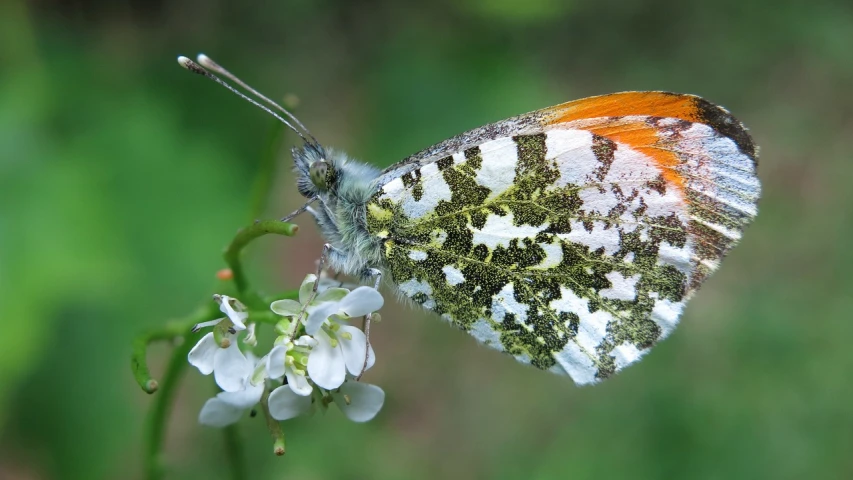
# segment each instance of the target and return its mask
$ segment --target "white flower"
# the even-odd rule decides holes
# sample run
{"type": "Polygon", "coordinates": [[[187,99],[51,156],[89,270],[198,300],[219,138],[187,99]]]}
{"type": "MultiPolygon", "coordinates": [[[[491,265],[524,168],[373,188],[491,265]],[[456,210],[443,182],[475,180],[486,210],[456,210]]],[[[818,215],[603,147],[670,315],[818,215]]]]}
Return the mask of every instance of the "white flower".
{"type": "MultiPolygon", "coordinates": [[[[347,418],[355,422],[365,422],[373,419],[383,406],[385,395],[383,390],[377,386],[355,381],[348,381],[331,393],[331,397],[347,418]]],[[[269,405],[270,415],[277,420],[287,420],[313,411],[312,397],[297,395],[290,389],[280,386],[269,395],[269,405]]]]}
{"type": "Polygon", "coordinates": [[[242,388],[242,378],[251,373],[252,367],[250,363],[239,349],[235,336],[227,333],[223,342],[228,346],[224,348],[215,340],[214,333],[210,332],[199,341],[188,354],[188,362],[197,368],[204,376],[213,373],[217,384],[225,391],[236,391],[242,388]]]}
{"type": "Polygon", "coordinates": [[[371,368],[375,362],[375,354],[370,346],[365,367],[367,341],[363,332],[354,326],[327,323],[315,335],[316,344],[308,358],[307,372],[312,381],[319,386],[327,390],[334,390],[341,386],[346,378],[347,371],[354,376],[360,375],[362,371],[371,368]]]}
{"type": "Polygon", "coordinates": [[[233,328],[238,331],[245,330],[246,326],[244,322],[248,316],[248,312],[246,312],[246,307],[237,299],[224,295],[218,295],[218,294],[213,297],[216,302],[220,304],[220,311],[226,314],[227,318],[233,323],[233,328]],[[235,306],[231,306],[233,302],[235,306]]]}
{"type": "Polygon", "coordinates": [[[313,410],[312,395],[302,395],[295,393],[292,389],[285,386],[281,386],[272,391],[268,399],[268,405],[271,416],[275,419],[280,421],[294,418],[300,415],[309,413],[313,410]]]}
{"type": "Polygon", "coordinates": [[[317,279],[315,275],[307,275],[300,288],[298,300],[279,300],[270,305],[271,310],[284,317],[275,328],[280,335],[269,354],[257,361],[251,352],[244,355],[237,342],[238,331],[248,330],[244,343],[257,347],[256,323],[246,324],[248,313],[245,306],[237,300],[223,295],[214,295],[226,317],[196,325],[194,331],[202,327],[217,326],[215,330],[202,337],[189,353],[188,359],[204,376],[213,373],[217,384],[223,391],[207,401],[199,413],[199,422],[212,426],[225,426],[237,421],[245,411],[260,401],[272,380],[284,380],[285,384],[271,390],[268,399],[270,415],[277,420],[284,420],[313,411],[316,402],[324,407],[335,402],[348,418],[358,423],[373,419],[384,404],[384,392],[379,387],[355,381],[356,377],[375,363],[375,355],[361,329],[341,322],[347,319],[372,313],[383,306],[383,298],[374,288],[360,287],[350,290],[337,287],[319,288],[317,294],[312,290],[317,279]],[[294,340],[294,335],[303,330],[307,333],[294,340]]]}
{"type": "Polygon", "coordinates": [[[240,350],[234,334],[226,334],[225,341],[228,345],[224,348],[216,342],[213,331],[203,337],[188,354],[189,363],[197,368],[204,376],[214,372],[215,381],[220,388],[227,392],[233,392],[241,390],[244,386],[244,380],[253,372],[252,364],[240,350]]]}
{"type": "MultiPolygon", "coordinates": [[[[307,358],[307,373],[311,380],[318,386],[327,390],[334,390],[341,386],[346,378],[347,371],[353,376],[357,376],[375,363],[375,355],[371,347],[367,352],[367,341],[363,331],[351,326],[339,324],[337,320],[361,316],[375,311],[381,308],[384,302],[382,296],[372,287],[359,287],[352,291],[341,288],[328,288],[320,291],[311,300],[316,275],[307,275],[300,288],[298,302],[294,300],[279,300],[271,304],[271,310],[279,315],[298,319],[303,311],[309,315],[305,325],[306,333],[314,337],[316,342],[307,358]]],[[[275,352],[279,357],[282,352],[275,352]]],[[[293,391],[301,394],[300,390],[293,391]]]]}
{"type": "Polygon", "coordinates": [[[303,336],[295,341],[277,345],[271,350],[267,360],[267,370],[270,378],[278,378],[283,376],[287,377],[287,384],[294,393],[303,396],[309,396],[313,389],[306,375],[306,367],[311,349],[317,345],[317,341],[309,336],[303,336]]]}
{"type": "Polygon", "coordinates": [[[373,385],[355,381],[347,381],[337,390],[331,393],[333,399],[346,417],[355,422],[366,422],[374,418],[381,409],[384,403],[385,393],[380,387],[373,385]]]}
{"type": "Polygon", "coordinates": [[[286,299],[273,302],[270,307],[272,311],[281,316],[299,318],[303,309],[308,316],[305,326],[306,333],[313,336],[328,318],[335,315],[343,319],[362,316],[380,309],[384,302],[381,294],[373,288],[363,286],[351,291],[344,288],[337,288],[333,287],[319,290],[312,300],[314,282],[316,281],[316,275],[310,274],[304,279],[299,292],[299,301],[286,299]]]}
{"type": "MultiPolygon", "coordinates": [[[[267,376],[267,356],[255,361],[253,356],[249,354],[253,358],[249,359],[243,357],[245,364],[249,365],[249,371],[242,376],[238,378],[236,368],[232,373],[236,375],[229,379],[235,386],[238,381],[241,386],[234,390],[220,392],[217,396],[208,400],[203,407],[199,414],[199,422],[205,425],[217,427],[222,427],[235,422],[242,416],[243,412],[258,403],[262,397],[267,376]]],[[[218,384],[224,389],[217,379],[218,384]]]]}
{"type": "MultiPolygon", "coordinates": [[[[309,314],[321,304],[332,301],[337,301],[345,297],[350,292],[347,289],[334,287],[319,289],[315,295],[313,289],[317,276],[313,274],[309,274],[304,279],[299,289],[298,300],[285,299],[272,302],[270,306],[271,310],[276,314],[298,320],[305,313],[309,314]]],[[[293,330],[296,330],[297,325],[293,324],[293,330]]]]}
{"type": "MultiPolygon", "coordinates": [[[[235,333],[226,332],[219,343],[214,332],[210,332],[201,338],[189,353],[188,358],[189,363],[197,368],[204,376],[213,373],[217,384],[226,392],[239,391],[242,387],[241,379],[251,373],[252,365],[245,357],[239,349],[235,333]]],[[[214,300],[220,304],[220,310],[227,315],[235,330],[245,330],[246,326],[243,322],[248,316],[242,303],[235,299],[224,295],[214,295],[214,300]],[[232,307],[233,302],[236,306],[237,310],[232,307]]],[[[199,323],[193,327],[193,331],[197,331],[202,328],[216,326],[226,319],[220,318],[215,320],[199,323]]],[[[254,335],[254,324],[250,324],[249,334],[245,340],[250,342],[254,335]]]]}
{"type": "Polygon", "coordinates": [[[349,292],[337,301],[328,301],[312,309],[305,324],[306,333],[310,335],[316,334],[327,319],[334,315],[342,319],[358,317],[377,311],[383,306],[384,300],[377,290],[371,287],[361,286],[349,292]]]}

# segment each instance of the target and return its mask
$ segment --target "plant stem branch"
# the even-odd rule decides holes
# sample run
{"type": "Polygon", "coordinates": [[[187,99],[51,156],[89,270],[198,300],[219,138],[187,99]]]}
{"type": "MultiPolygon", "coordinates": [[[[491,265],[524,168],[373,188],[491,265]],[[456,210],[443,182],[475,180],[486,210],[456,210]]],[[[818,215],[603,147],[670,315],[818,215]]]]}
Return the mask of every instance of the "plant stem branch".
{"type": "Polygon", "coordinates": [[[151,394],[159,387],[160,394],[155,397],[147,417],[145,435],[145,466],[147,479],[152,480],[161,478],[163,473],[161,453],[166,424],[178,381],[187,364],[187,355],[192,348],[196,336],[190,332],[191,326],[216,316],[217,311],[214,305],[203,307],[183,319],[167,323],[163,329],[152,331],[137,338],[134,342],[132,364],[137,381],[144,390],[151,394]],[[145,349],[151,341],[180,338],[182,342],[173,351],[165,372],[160,383],[150,377],[145,358],[145,349]]]}
{"type": "Polygon", "coordinates": [[[166,424],[178,381],[187,363],[186,357],[192,346],[189,333],[184,338],[184,343],[174,349],[164,376],[160,393],[155,399],[150,411],[146,424],[145,446],[146,478],[150,480],[162,479],[163,471],[161,454],[166,424]]]}
{"type": "Polygon", "coordinates": [[[147,349],[150,344],[156,341],[169,340],[186,336],[195,324],[212,318],[217,314],[215,309],[211,308],[203,308],[183,319],[172,321],[157,329],[152,329],[136,337],[132,343],[131,366],[134,377],[141,388],[147,393],[151,394],[158,390],[160,384],[151,377],[147,362],[147,349]]]}
{"type": "MultiPolygon", "coordinates": [[[[241,257],[242,250],[252,241],[264,235],[273,234],[289,236],[293,236],[298,230],[298,226],[294,224],[281,222],[277,220],[268,220],[257,222],[240,230],[225,250],[224,254],[224,258],[227,264],[232,271],[235,284],[239,295],[247,295],[248,283],[242,266],[241,257]]],[[[253,298],[241,299],[242,301],[252,303],[253,298]]]]}
{"type": "Polygon", "coordinates": [[[240,480],[246,477],[247,470],[245,462],[244,446],[239,434],[239,430],[236,424],[231,424],[223,429],[227,459],[231,470],[231,477],[235,480],[240,480]]]}

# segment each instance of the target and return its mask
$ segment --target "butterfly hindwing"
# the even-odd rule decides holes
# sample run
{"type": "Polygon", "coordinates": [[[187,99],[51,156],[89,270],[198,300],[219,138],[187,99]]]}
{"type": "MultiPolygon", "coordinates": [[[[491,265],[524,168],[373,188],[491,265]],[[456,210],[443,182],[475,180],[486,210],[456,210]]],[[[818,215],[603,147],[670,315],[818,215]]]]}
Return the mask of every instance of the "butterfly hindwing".
{"type": "Polygon", "coordinates": [[[573,102],[493,124],[442,143],[386,171],[380,190],[367,205],[367,230],[384,241],[385,264],[400,292],[468,332],[483,343],[536,367],[570,375],[579,384],[596,382],[635,361],[673,329],[688,298],[740,236],[741,229],[754,217],[759,188],[755,173],[754,148],[743,128],[718,107],[718,115],[693,113],[687,107],[701,101],[697,97],[639,91],[573,102]],[[598,102],[595,109],[583,102],[598,102]],[[661,107],[654,100],[669,102],[661,107]]]}

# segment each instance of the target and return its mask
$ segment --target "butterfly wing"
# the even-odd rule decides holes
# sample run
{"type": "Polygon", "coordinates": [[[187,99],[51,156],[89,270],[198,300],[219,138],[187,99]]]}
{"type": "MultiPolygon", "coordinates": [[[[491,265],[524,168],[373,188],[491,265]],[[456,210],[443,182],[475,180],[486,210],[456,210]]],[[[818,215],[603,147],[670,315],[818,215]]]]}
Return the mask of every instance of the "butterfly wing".
{"type": "Polygon", "coordinates": [[[403,294],[470,333],[481,342],[536,367],[570,375],[577,384],[595,383],[634,362],[674,328],[687,300],[739,239],[744,226],[755,216],[760,187],[755,172],[755,148],[744,127],[723,109],[693,96],[651,92],[627,92],[572,102],[500,122],[463,134],[414,156],[382,174],[380,190],[367,206],[367,230],[383,240],[387,269],[403,294]]]}

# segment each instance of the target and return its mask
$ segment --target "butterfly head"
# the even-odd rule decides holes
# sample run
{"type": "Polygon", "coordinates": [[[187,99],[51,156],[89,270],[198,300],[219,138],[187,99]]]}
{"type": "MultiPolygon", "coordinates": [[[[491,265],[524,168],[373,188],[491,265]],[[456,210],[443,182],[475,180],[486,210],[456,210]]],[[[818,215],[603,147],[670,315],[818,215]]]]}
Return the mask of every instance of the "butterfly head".
{"type": "Polygon", "coordinates": [[[204,54],[199,54],[195,61],[183,56],[178,56],[178,63],[189,71],[206,77],[226,88],[241,98],[263,110],[281,122],[303,140],[303,146],[293,149],[296,170],[299,174],[298,184],[300,193],[307,198],[315,198],[335,190],[339,173],[334,160],[329,158],[326,151],[299,119],[288,110],[265,96],[238,78],[204,54]],[[241,92],[220,78],[217,74],[230,80],[251,94],[252,98],[241,92]]]}
{"type": "Polygon", "coordinates": [[[317,198],[324,202],[333,202],[339,200],[359,204],[366,202],[368,198],[375,193],[372,181],[379,176],[379,170],[369,165],[353,160],[344,152],[323,147],[316,143],[305,143],[300,147],[296,147],[292,151],[294,157],[298,191],[306,198],[317,198]]]}
{"type": "Polygon", "coordinates": [[[295,163],[295,168],[297,175],[297,185],[299,193],[307,198],[311,198],[326,195],[335,190],[340,173],[339,167],[336,161],[335,155],[317,144],[306,144],[301,147],[295,147],[292,151],[295,163]]]}
{"type": "MultiPolygon", "coordinates": [[[[349,159],[345,153],[324,148],[299,119],[292,112],[260,93],[204,54],[199,54],[195,61],[183,56],[178,57],[178,63],[191,72],[205,77],[228,89],[237,96],[263,110],[286,126],[302,140],[302,145],[293,149],[298,190],[300,194],[309,199],[305,205],[284,219],[288,220],[300,212],[306,211],[313,202],[319,201],[327,208],[343,205],[347,208],[362,208],[367,201],[375,192],[374,181],[380,173],[378,169],[349,159]],[[246,93],[242,92],[224,80],[220,76],[236,84],[246,93]]],[[[326,215],[318,220],[328,232],[336,234],[337,228],[333,219],[326,215]]]]}

